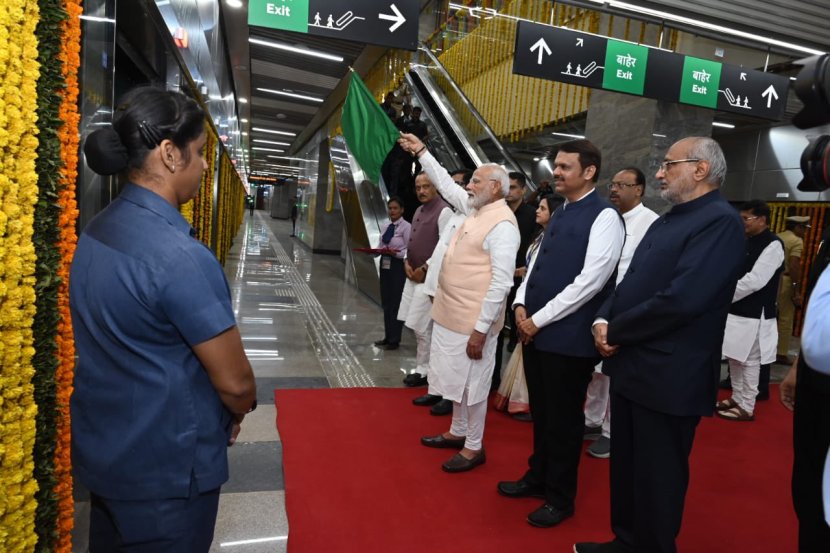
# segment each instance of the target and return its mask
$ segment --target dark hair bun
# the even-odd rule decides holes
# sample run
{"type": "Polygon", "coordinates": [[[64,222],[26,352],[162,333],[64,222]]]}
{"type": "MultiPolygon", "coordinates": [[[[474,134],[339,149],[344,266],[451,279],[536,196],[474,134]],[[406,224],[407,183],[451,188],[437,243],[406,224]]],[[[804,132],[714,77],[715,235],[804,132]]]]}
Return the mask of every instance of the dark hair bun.
{"type": "Polygon", "coordinates": [[[86,139],[84,146],[84,151],[87,163],[92,170],[101,175],[110,175],[118,173],[126,169],[129,161],[129,154],[116,131],[110,125],[90,133],[86,139]]]}

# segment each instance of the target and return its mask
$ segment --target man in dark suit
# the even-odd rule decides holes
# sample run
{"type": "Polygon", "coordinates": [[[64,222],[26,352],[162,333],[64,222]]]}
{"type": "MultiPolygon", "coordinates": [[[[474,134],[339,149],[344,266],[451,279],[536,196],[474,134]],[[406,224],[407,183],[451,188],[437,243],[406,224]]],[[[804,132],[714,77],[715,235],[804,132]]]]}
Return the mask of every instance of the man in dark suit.
{"type": "Polygon", "coordinates": [[[668,151],[656,175],[661,182],[661,196],[674,206],[652,225],[637,248],[624,279],[600,308],[594,326],[595,342],[611,380],[612,415],[611,500],[611,525],[616,539],[607,543],[579,543],[574,546],[575,553],[675,553],[689,477],[688,459],[700,417],[713,414],[720,368],[720,357],[726,319],[744,259],[744,230],[738,213],[722,197],[719,190],[727,170],[721,147],[709,137],[690,137],[675,143],[668,151]]]}

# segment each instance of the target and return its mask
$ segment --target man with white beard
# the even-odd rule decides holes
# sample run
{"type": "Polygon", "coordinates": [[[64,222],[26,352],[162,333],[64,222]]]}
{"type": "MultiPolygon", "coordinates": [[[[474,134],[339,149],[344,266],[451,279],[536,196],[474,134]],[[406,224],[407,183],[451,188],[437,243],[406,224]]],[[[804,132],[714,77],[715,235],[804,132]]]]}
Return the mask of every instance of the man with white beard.
{"type": "Polygon", "coordinates": [[[452,238],[443,260],[432,311],[434,324],[430,360],[436,382],[430,382],[431,388],[453,402],[453,418],[449,431],[435,436],[423,437],[420,442],[427,447],[461,449],[441,466],[447,472],[462,472],[470,470],[486,461],[485,451],[482,445],[486,412],[486,404],[495,363],[496,338],[503,325],[506,297],[512,285],[515,259],[520,243],[520,236],[514,215],[504,199],[509,187],[509,176],[503,168],[495,164],[484,164],[475,171],[466,191],[461,190],[418,138],[411,134],[402,134],[399,144],[419,160],[424,170],[446,201],[468,216],[452,238]]]}

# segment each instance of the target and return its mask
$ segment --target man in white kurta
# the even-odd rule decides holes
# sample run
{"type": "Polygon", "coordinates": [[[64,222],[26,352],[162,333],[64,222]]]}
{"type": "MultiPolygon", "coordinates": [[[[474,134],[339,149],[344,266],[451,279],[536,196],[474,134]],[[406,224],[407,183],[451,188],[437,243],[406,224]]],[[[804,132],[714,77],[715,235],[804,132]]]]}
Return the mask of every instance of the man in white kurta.
{"type": "MultiPolygon", "coordinates": [[[[610,202],[616,205],[624,219],[625,229],[625,240],[617,269],[616,286],[622,281],[637,247],[648,229],[659,216],[653,211],[642,204],[642,198],[645,193],[646,181],[645,176],[639,168],[630,167],[617,172],[608,185],[610,202]]],[[[599,438],[585,451],[590,455],[599,458],[610,458],[611,441],[610,404],[610,381],[608,376],[602,373],[602,363],[598,363],[586,394],[585,410],[586,428],[586,437],[592,437],[591,433],[601,429],[599,438]]]]}
{"type": "Polygon", "coordinates": [[[753,200],[743,205],[741,210],[747,241],[745,274],[739,279],[727,319],[722,352],[728,359],[732,384],[732,397],[717,404],[718,417],[735,421],[753,421],[761,364],[772,363],[775,359],[778,339],[775,306],[778,290],[779,277],[783,269],[784,251],[782,241],[769,231],[768,224],[770,213],[769,207],[761,200],[753,200]]]}
{"type": "MultiPolygon", "coordinates": [[[[415,191],[421,206],[416,210],[411,223],[410,237],[404,267],[406,279],[397,318],[415,333],[416,341],[416,369],[404,378],[404,384],[408,386],[423,386],[427,380],[432,327],[430,298],[424,291],[424,283],[428,269],[427,261],[434,250],[439,238],[439,220],[445,212],[453,212],[448,204],[442,199],[426,174],[422,172],[415,177],[415,191]]],[[[415,405],[431,405],[442,399],[438,397],[434,402],[430,396],[425,399],[421,396],[415,400],[415,405]]]]}
{"type": "Polygon", "coordinates": [[[421,438],[422,444],[429,447],[462,449],[441,466],[447,472],[466,472],[485,462],[485,451],[482,444],[486,411],[486,403],[495,362],[496,335],[502,327],[506,297],[512,285],[515,260],[521,238],[514,216],[504,199],[509,187],[508,173],[497,164],[484,164],[475,171],[466,191],[461,190],[414,135],[404,134],[399,142],[404,149],[417,157],[423,168],[446,201],[468,216],[454,235],[444,255],[432,312],[434,322],[430,364],[436,379],[430,385],[445,398],[453,401],[453,420],[449,431],[442,434],[421,438]]]}

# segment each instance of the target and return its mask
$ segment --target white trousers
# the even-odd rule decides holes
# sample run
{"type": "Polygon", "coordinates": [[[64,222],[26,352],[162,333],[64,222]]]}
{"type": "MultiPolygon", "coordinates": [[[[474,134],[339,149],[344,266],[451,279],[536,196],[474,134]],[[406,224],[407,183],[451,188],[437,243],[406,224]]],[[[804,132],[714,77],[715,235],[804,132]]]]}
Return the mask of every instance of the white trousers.
{"type": "Polygon", "coordinates": [[[761,351],[757,333],[755,339],[751,347],[748,355],[746,361],[742,362],[728,357],[732,386],[732,397],[735,402],[750,415],[754,413],[754,409],[758,390],[761,360],[761,351]]]}
{"type": "Polygon", "coordinates": [[[433,325],[431,320],[424,331],[413,330],[416,338],[416,368],[412,371],[426,377],[427,375],[430,359],[430,352],[432,336],[432,331],[433,325]]]}
{"type": "Polygon", "coordinates": [[[468,389],[465,389],[461,402],[453,402],[453,413],[450,433],[455,436],[465,436],[465,448],[474,451],[482,450],[482,445],[486,415],[487,407],[487,400],[471,405],[467,405],[468,389]]]}
{"type": "Polygon", "coordinates": [[[610,394],[610,378],[601,372],[602,363],[600,363],[593,374],[592,379],[587,390],[584,411],[586,421],[586,425],[594,427],[602,426],[602,435],[610,439],[611,424],[610,411],[611,407],[609,398],[610,394]]]}

